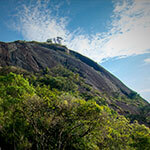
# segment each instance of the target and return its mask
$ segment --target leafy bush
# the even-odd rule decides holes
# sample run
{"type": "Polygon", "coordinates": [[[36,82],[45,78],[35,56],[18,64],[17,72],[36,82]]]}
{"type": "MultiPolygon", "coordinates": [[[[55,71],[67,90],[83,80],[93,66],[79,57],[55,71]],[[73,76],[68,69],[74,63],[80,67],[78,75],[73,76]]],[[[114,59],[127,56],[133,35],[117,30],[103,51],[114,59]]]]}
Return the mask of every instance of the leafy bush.
{"type": "Polygon", "coordinates": [[[94,95],[86,101],[80,97],[81,93],[78,95],[74,94],[77,89],[76,83],[80,82],[71,78],[75,75],[71,73],[64,73],[61,77],[59,73],[54,76],[47,74],[40,77],[38,76],[29,80],[25,78],[21,75],[17,75],[13,73],[5,74],[0,76],[0,147],[3,149],[15,149],[19,150],[26,149],[33,149],[37,150],[41,149],[58,150],[114,150],[128,149],[137,150],[148,150],[150,146],[150,129],[136,122],[132,123],[123,116],[118,115],[115,111],[110,109],[106,104],[104,99],[94,95]],[[34,87],[29,81],[35,83],[34,87]]]}

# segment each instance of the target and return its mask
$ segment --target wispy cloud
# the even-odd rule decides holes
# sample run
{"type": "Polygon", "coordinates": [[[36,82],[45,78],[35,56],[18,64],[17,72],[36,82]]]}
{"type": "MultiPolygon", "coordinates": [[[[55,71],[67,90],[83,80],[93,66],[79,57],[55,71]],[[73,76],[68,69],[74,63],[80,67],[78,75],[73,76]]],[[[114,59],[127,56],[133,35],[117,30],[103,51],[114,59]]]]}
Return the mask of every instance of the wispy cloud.
{"type": "Polygon", "coordinates": [[[149,40],[150,38],[150,1],[148,0],[133,0],[131,1],[125,0],[115,3],[115,5],[113,19],[112,24],[112,28],[110,31],[111,36],[106,37],[110,39],[109,40],[106,44],[106,50],[110,52],[112,56],[117,54],[121,56],[122,55],[128,56],[133,55],[141,54],[149,52],[150,46],[149,40]]]}
{"type": "Polygon", "coordinates": [[[142,93],[150,93],[150,89],[145,89],[138,92],[142,93]]]}
{"type": "Polygon", "coordinates": [[[19,10],[17,15],[16,13],[17,23],[14,24],[14,28],[20,32],[21,32],[23,36],[26,40],[30,40],[45,41],[49,38],[51,37],[52,38],[59,36],[66,38],[66,35],[67,37],[69,33],[66,28],[67,23],[67,19],[64,17],[58,17],[57,14],[60,5],[54,5],[56,6],[52,8],[54,9],[55,8],[55,16],[53,13],[48,7],[49,7],[49,0],[43,0],[45,1],[38,0],[38,1],[30,3],[30,5],[26,6],[28,5],[22,4],[19,10]]]}
{"type": "Polygon", "coordinates": [[[145,60],[144,58],[144,62],[147,64],[150,64],[150,58],[146,58],[145,60]]]}
{"type": "MultiPolygon", "coordinates": [[[[61,17],[57,15],[59,13],[53,14],[52,10],[48,8],[50,1],[48,0],[42,1],[38,0],[37,2],[29,5],[22,5],[22,10],[17,15],[18,20],[18,24],[15,24],[15,29],[21,32],[25,39],[28,40],[46,41],[46,39],[55,37],[60,35],[64,40],[64,44],[68,46],[69,48],[77,51],[93,59],[98,62],[103,61],[101,60],[116,57],[124,57],[146,53],[150,52],[150,41],[149,43],[150,35],[150,0],[130,0],[132,1],[126,0],[114,1],[114,9],[113,14],[111,18],[113,23],[108,27],[108,32],[93,34],[94,35],[83,34],[82,29],[77,29],[73,32],[70,32],[67,28],[70,18],[65,17],[61,17]]],[[[57,12],[59,11],[60,5],[57,5],[57,12]]]]}

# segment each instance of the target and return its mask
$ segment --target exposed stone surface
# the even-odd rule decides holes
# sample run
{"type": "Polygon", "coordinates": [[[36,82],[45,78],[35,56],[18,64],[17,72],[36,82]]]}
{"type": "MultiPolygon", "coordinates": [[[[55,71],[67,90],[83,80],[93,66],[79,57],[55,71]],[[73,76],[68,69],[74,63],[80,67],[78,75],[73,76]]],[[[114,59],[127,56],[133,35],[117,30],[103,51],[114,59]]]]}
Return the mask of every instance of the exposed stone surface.
{"type": "Polygon", "coordinates": [[[13,66],[17,66],[32,72],[37,72],[47,67],[51,68],[59,64],[60,64],[78,73],[83,77],[85,78],[87,83],[91,85],[95,88],[110,95],[114,93],[117,93],[121,95],[125,95],[128,96],[132,91],[124,85],[124,84],[98,64],[88,58],[68,49],[64,46],[54,45],[55,44],[50,45],[45,43],[27,42],[19,41],[15,41],[17,42],[8,43],[0,42],[0,66],[7,66],[5,65],[13,66]]]}
{"type": "MultiPolygon", "coordinates": [[[[95,62],[88,58],[78,53],[68,49],[64,46],[59,45],[55,44],[49,44],[45,43],[33,42],[16,41],[14,42],[8,43],[0,42],[0,68],[6,66],[15,66],[26,70],[30,72],[38,72],[48,67],[52,68],[58,65],[62,65],[72,71],[80,74],[80,76],[84,78],[88,84],[92,86],[96,89],[104,94],[105,92],[108,97],[107,103],[111,108],[115,109],[118,113],[126,115],[126,114],[141,115],[141,103],[143,105],[142,106],[149,107],[149,105],[146,101],[141,98],[140,99],[142,100],[137,101],[134,99],[135,100],[131,103],[132,99],[131,96],[135,94],[132,90],[127,87],[118,79],[102,67],[95,62]],[[111,97],[120,97],[118,96],[123,96],[126,98],[131,98],[129,103],[125,101],[112,100],[111,97]],[[138,107],[138,103],[140,103],[140,107],[138,107]],[[136,102],[136,105],[134,106],[134,102],[136,102]]],[[[143,123],[142,120],[141,123],[143,123]]]]}

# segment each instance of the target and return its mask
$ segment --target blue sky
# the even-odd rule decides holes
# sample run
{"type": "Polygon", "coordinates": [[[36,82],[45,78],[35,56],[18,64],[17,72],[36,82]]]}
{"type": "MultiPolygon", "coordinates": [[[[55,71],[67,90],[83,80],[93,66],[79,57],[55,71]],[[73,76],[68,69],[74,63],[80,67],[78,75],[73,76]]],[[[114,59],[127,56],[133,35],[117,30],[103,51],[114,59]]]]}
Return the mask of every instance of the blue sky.
{"type": "Polygon", "coordinates": [[[63,44],[69,48],[89,57],[103,66],[117,77],[132,89],[136,91],[147,100],[150,102],[150,41],[149,43],[150,35],[150,0],[0,0],[0,41],[29,40],[45,41],[49,38],[60,36],[64,38],[63,44]]]}

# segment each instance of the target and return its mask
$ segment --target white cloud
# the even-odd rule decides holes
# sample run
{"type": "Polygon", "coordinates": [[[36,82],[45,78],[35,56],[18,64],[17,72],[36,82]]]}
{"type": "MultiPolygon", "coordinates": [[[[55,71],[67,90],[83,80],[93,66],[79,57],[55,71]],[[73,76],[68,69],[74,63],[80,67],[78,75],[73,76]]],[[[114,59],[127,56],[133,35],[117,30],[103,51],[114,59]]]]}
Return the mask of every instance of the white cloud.
{"type": "MultiPolygon", "coordinates": [[[[28,40],[46,41],[47,39],[51,37],[52,38],[59,36],[64,37],[68,36],[69,32],[66,29],[67,20],[63,17],[58,17],[57,15],[53,16],[51,10],[48,9],[48,3],[49,1],[44,0],[44,4],[42,0],[39,0],[33,3],[28,6],[24,4],[20,5],[23,7],[21,9],[20,7],[18,14],[16,15],[19,23],[14,25],[16,30],[20,31],[25,39],[28,40]]],[[[57,13],[59,6],[58,4],[57,7],[55,5],[56,10],[55,8],[56,13],[57,13]]]]}
{"type": "MultiPolygon", "coordinates": [[[[98,62],[108,58],[115,57],[124,57],[146,53],[150,52],[150,41],[149,43],[150,35],[150,0],[123,0],[118,1],[118,0],[114,1],[114,9],[112,17],[112,23],[107,33],[99,33],[92,35],[83,34],[79,28],[72,33],[71,34],[67,28],[68,21],[68,17],[60,17],[57,15],[52,15],[52,10],[49,10],[48,6],[49,2],[45,0],[45,4],[40,0],[35,3],[29,6],[23,5],[22,11],[17,15],[18,19],[19,19],[18,26],[15,25],[16,29],[21,32],[25,39],[28,40],[46,41],[46,39],[55,37],[60,35],[64,40],[64,44],[68,46],[69,48],[77,51],[93,59],[98,62]]],[[[61,6],[57,6],[57,11],[58,11],[61,6]]]]}
{"type": "Polygon", "coordinates": [[[120,1],[114,2],[114,9],[112,18],[112,22],[110,30],[106,33],[101,33],[82,38],[82,41],[86,42],[86,46],[82,45],[81,47],[80,42],[80,40],[76,41],[76,45],[71,47],[77,50],[87,56],[92,58],[97,61],[102,61],[100,60],[105,59],[113,57],[124,57],[146,53],[149,53],[150,47],[150,41],[149,43],[150,35],[150,1],[148,0],[132,0],[134,1],[122,0],[124,1],[120,1]]]}
{"type": "Polygon", "coordinates": [[[142,93],[150,93],[150,89],[144,89],[138,92],[142,93]]]}
{"type": "Polygon", "coordinates": [[[146,64],[150,64],[150,58],[146,58],[148,59],[144,59],[144,61],[146,64]]]}
{"type": "Polygon", "coordinates": [[[131,1],[126,0],[119,2],[118,1],[115,5],[114,13],[113,17],[114,19],[112,23],[111,36],[106,38],[109,38],[109,40],[106,44],[106,49],[111,55],[110,57],[117,55],[123,55],[127,56],[140,54],[147,53],[150,48],[150,41],[149,43],[150,35],[150,1],[148,0],[135,0],[131,1]]]}

